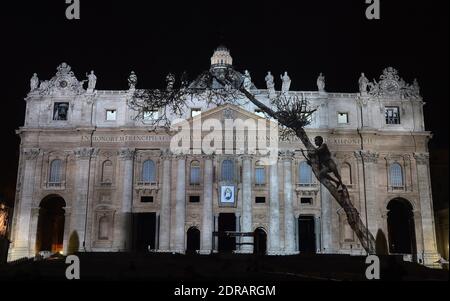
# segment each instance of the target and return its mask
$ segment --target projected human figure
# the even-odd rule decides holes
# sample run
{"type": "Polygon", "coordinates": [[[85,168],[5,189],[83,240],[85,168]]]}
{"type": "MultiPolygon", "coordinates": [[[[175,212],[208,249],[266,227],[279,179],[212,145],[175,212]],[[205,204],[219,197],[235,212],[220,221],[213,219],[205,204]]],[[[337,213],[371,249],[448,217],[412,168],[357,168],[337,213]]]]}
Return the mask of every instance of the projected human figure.
{"type": "Polygon", "coordinates": [[[336,164],[332,158],[331,159],[331,154],[328,148],[326,143],[324,143],[322,136],[317,136],[314,140],[315,144],[318,148],[312,151],[314,153],[318,156],[319,162],[321,168],[319,174],[319,180],[324,179],[324,178],[329,180],[336,184],[337,188],[344,186],[337,168],[336,164]],[[337,180],[329,175],[333,173],[337,180]]]}

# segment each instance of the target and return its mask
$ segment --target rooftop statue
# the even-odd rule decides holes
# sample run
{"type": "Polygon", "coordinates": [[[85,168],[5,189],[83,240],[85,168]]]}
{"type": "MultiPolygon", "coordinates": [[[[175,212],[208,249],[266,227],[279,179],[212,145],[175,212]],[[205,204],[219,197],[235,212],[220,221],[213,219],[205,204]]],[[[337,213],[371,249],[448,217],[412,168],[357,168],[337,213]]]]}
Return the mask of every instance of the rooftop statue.
{"type": "Polygon", "coordinates": [[[175,81],[175,76],[173,74],[169,73],[166,77],[167,89],[169,91],[173,90],[174,85],[175,81]]]}
{"type": "Polygon", "coordinates": [[[30,90],[31,92],[37,89],[39,85],[39,81],[38,77],[36,73],[35,72],[30,80],[30,90]]]}
{"type": "Polygon", "coordinates": [[[289,78],[287,71],[283,73],[285,74],[280,76],[282,80],[282,93],[288,93],[290,88],[291,82],[290,76],[289,78]]]}
{"type": "Polygon", "coordinates": [[[128,79],[129,89],[131,90],[135,89],[137,82],[137,77],[134,71],[131,71],[130,75],[128,79]]]}
{"type": "Polygon", "coordinates": [[[321,92],[325,92],[325,77],[321,72],[317,79],[317,83],[318,91],[321,92]]]}
{"type": "Polygon", "coordinates": [[[269,94],[269,98],[271,99],[275,98],[275,89],[274,78],[270,71],[269,71],[265,78],[266,84],[269,94]]]}
{"type": "Polygon", "coordinates": [[[252,84],[251,78],[250,74],[248,70],[245,70],[244,74],[243,85],[246,90],[249,91],[251,90],[252,84]]]}
{"type": "Polygon", "coordinates": [[[94,71],[90,71],[92,72],[88,75],[87,74],[88,80],[88,90],[94,90],[96,85],[97,78],[95,74],[94,75],[94,71]]]}
{"type": "Polygon", "coordinates": [[[359,89],[361,94],[366,94],[368,89],[369,81],[363,72],[362,74],[361,72],[361,76],[358,83],[359,83],[359,89]]]}

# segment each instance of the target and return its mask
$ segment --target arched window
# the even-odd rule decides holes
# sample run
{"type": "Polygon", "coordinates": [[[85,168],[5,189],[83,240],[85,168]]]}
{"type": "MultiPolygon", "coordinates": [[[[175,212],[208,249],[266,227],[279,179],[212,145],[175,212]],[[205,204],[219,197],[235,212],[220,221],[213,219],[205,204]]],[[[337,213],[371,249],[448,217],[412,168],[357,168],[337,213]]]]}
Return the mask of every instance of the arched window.
{"type": "Polygon", "coordinates": [[[113,171],[113,165],[111,161],[109,160],[107,160],[103,162],[102,167],[102,183],[112,183],[113,171]]]}
{"type": "Polygon", "coordinates": [[[61,179],[62,171],[61,173],[62,167],[62,161],[58,159],[56,159],[51,162],[50,167],[49,179],[49,183],[61,183],[61,179]]]}
{"type": "Polygon", "coordinates": [[[302,184],[312,184],[312,171],[310,165],[305,161],[304,161],[299,164],[299,183],[302,184]]]}
{"type": "Polygon", "coordinates": [[[144,161],[142,169],[142,181],[145,183],[152,183],[156,182],[156,172],[155,165],[154,161],[150,160],[145,160],[147,161],[144,161]]]}
{"type": "Polygon", "coordinates": [[[199,161],[192,161],[190,167],[190,184],[193,185],[199,185],[200,183],[200,165],[199,161]]]}
{"type": "Polygon", "coordinates": [[[232,160],[225,160],[222,162],[221,175],[221,180],[224,181],[234,181],[235,175],[234,168],[234,164],[232,160]]]}
{"type": "Polygon", "coordinates": [[[350,164],[346,163],[343,163],[341,169],[341,175],[342,181],[344,184],[351,185],[352,183],[352,179],[351,168],[350,164]]]}
{"type": "Polygon", "coordinates": [[[256,161],[255,172],[255,184],[258,185],[262,185],[266,184],[265,175],[265,166],[261,164],[262,163],[258,161],[257,163],[256,161]]]}
{"type": "Polygon", "coordinates": [[[403,173],[401,165],[397,163],[395,163],[390,165],[390,185],[395,188],[400,188],[404,186],[403,179],[403,173]]]}
{"type": "Polygon", "coordinates": [[[103,216],[99,219],[98,238],[100,240],[108,240],[109,238],[109,220],[107,216],[103,216]]]}

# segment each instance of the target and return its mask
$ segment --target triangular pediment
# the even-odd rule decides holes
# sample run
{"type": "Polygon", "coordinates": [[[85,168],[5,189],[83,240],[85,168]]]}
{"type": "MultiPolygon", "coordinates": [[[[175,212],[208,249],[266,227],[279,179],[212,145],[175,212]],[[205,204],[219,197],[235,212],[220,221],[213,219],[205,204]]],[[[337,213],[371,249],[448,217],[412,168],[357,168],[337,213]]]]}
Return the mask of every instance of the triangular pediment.
{"type": "MultiPolygon", "coordinates": [[[[252,120],[256,123],[259,120],[267,120],[267,118],[258,115],[252,112],[248,111],[243,108],[233,104],[227,104],[213,108],[187,120],[189,124],[194,125],[195,122],[201,120],[202,123],[210,119],[217,120],[222,123],[226,120],[231,120],[233,121],[238,120],[247,121],[252,120]]],[[[272,121],[271,122],[275,127],[277,122],[272,121]]]]}

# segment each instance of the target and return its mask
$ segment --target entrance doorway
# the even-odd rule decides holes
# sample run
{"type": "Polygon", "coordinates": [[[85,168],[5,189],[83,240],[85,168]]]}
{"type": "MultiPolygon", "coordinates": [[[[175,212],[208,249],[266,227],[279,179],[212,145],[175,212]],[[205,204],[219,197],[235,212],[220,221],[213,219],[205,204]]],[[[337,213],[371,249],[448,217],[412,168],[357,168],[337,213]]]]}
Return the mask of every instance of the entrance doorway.
{"type": "Polygon", "coordinates": [[[315,224],[313,216],[300,216],[298,221],[299,245],[299,249],[300,253],[316,253],[315,234],[315,224]]]}
{"type": "Polygon", "coordinates": [[[263,228],[257,228],[254,232],[254,254],[259,255],[265,255],[267,250],[267,235],[263,228]]]}
{"type": "Polygon", "coordinates": [[[41,201],[40,206],[38,219],[36,243],[36,252],[45,251],[49,251],[53,253],[60,252],[63,250],[64,229],[65,216],[65,212],[64,208],[66,204],[63,198],[59,196],[48,196],[41,201]]]}
{"type": "Polygon", "coordinates": [[[411,205],[407,200],[401,199],[395,199],[390,201],[387,207],[389,211],[387,221],[388,225],[389,247],[390,254],[416,254],[416,248],[415,227],[413,209],[411,205]]]}
{"type": "Polygon", "coordinates": [[[236,231],[236,217],[234,213],[219,213],[218,229],[219,235],[218,244],[218,248],[219,252],[231,252],[236,250],[236,237],[227,237],[225,233],[227,231],[236,231]]]}
{"type": "Polygon", "coordinates": [[[155,249],[156,225],[156,212],[152,212],[148,213],[133,213],[133,245],[133,251],[142,252],[148,252],[149,249],[155,249]]]}
{"type": "Polygon", "coordinates": [[[195,227],[190,227],[187,232],[187,236],[186,253],[193,254],[197,251],[200,250],[200,231],[195,227]]]}

